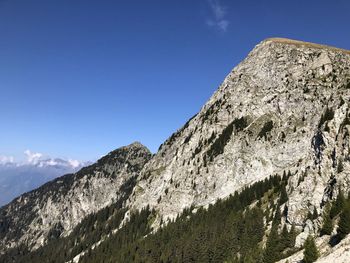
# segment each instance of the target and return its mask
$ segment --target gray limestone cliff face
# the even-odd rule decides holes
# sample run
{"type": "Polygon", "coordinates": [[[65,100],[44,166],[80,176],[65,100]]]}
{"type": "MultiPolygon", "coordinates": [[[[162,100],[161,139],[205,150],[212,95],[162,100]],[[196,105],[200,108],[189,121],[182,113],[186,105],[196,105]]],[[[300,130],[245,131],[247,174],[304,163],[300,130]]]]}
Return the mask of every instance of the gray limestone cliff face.
{"type": "Polygon", "coordinates": [[[139,143],[134,143],[118,149],[103,157],[94,164],[84,168],[74,174],[69,174],[56,179],[31,192],[25,194],[16,199],[0,210],[0,252],[12,247],[22,244],[27,246],[31,249],[35,249],[44,244],[51,238],[68,235],[80,221],[87,215],[95,212],[115,202],[120,202],[127,199],[130,193],[123,191],[125,185],[134,184],[144,164],[148,162],[151,157],[150,151],[139,143]]]}
{"type": "Polygon", "coordinates": [[[220,198],[224,198],[245,186],[274,174],[282,174],[288,171],[292,173],[288,186],[289,200],[288,204],[289,210],[287,222],[302,227],[308,210],[315,206],[319,211],[323,203],[337,193],[336,184],[349,189],[349,141],[350,55],[349,51],[308,43],[284,39],[267,39],[256,46],[250,53],[247,58],[230,72],[219,88],[197,114],[175,133],[161,146],[159,151],[144,167],[128,203],[131,211],[149,205],[156,210],[159,216],[154,225],[157,229],[162,219],[174,219],[184,208],[192,206],[207,206],[220,198]],[[342,171],[336,171],[340,161],[343,167],[342,171]]]}

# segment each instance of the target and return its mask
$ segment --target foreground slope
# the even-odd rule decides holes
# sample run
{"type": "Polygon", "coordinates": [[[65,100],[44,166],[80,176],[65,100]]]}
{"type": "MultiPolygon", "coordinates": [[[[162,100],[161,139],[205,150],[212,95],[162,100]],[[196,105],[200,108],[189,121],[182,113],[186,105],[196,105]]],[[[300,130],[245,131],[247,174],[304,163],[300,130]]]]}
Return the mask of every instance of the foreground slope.
{"type": "Polygon", "coordinates": [[[0,253],[9,248],[24,245],[30,250],[35,249],[53,239],[64,236],[70,233],[79,222],[89,214],[94,213],[115,202],[126,199],[128,197],[124,191],[125,185],[133,185],[140,171],[144,165],[151,157],[149,150],[139,143],[134,143],[128,146],[120,148],[103,157],[94,164],[85,168],[74,174],[69,174],[58,178],[46,184],[39,188],[21,196],[0,210],[0,253]]]}

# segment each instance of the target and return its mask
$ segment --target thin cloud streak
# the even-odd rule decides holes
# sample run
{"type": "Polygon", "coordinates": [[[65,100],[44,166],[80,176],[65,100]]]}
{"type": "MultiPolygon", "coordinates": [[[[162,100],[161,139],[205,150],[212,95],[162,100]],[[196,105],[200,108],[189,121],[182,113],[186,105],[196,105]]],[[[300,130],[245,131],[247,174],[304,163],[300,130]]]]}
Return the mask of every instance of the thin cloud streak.
{"type": "Polygon", "coordinates": [[[212,17],[208,19],[207,20],[206,22],[208,26],[215,28],[222,32],[226,32],[228,28],[229,24],[229,22],[226,17],[227,12],[227,8],[221,4],[219,0],[208,0],[208,3],[212,13],[212,17]]]}

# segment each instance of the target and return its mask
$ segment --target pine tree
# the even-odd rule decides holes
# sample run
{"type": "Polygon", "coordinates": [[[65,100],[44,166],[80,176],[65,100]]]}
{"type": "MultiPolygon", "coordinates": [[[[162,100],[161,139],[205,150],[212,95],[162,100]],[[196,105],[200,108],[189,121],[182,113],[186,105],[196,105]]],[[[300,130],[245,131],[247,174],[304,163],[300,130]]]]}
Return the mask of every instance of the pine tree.
{"type": "Polygon", "coordinates": [[[315,243],[314,239],[310,234],[305,242],[304,259],[303,258],[304,263],[311,263],[316,261],[319,256],[319,253],[315,243]]]}
{"type": "Polygon", "coordinates": [[[336,216],[344,209],[345,203],[345,198],[342,190],[340,189],[339,188],[339,193],[336,200],[332,205],[330,212],[330,216],[332,219],[336,216]]]}
{"type": "Polygon", "coordinates": [[[281,213],[280,208],[279,206],[276,210],[273,220],[273,225],[276,225],[277,224],[278,226],[281,220],[281,213]]]}
{"type": "Polygon", "coordinates": [[[283,181],[287,181],[288,178],[285,170],[283,172],[283,178],[282,176],[283,181]]]}
{"type": "Polygon", "coordinates": [[[288,206],[286,205],[285,204],[282,214],[283,217],[287,217],[288,215],[288,206]]]}
{"type": "Polygon", "coordinates": [[[350,204],[347,204],[344,209],[340,216],[339,226],[337,232],[340,239],[343,239],[346,235],[350,233],[350,204]]]}
{"type": "Polygon", "coordinates": [[[313,220],[317,219],[318,215],[318,213],[316,208],[315,206],[312,213],[309,209],[307,216],[307,219],[309,219],[313,221],[313,220]]]}
{"type": "Polygon", "coordinates": [[[266,243],[266,247],[264,252],[263,261],[265,263],[272,263],[278,261],[280,258],[280,251],[279,253],[280,241],[278,231],[278,227],[279,226],[273,225],[271,231],[269,235],[266,243]]]}
{"type": "Polygon", "coordinates": [[[289,238],[288,240],[289,234],[286,224],[285,224],[282,229],[281,236],[281,240],[280,244],[281,248],[281,251],[285,250],[289,245],[289,238]]]}
{"type": "Polygon", "coordinates": [[[343,162],[340,158],[339,162],[338,160],[337,173],[341,173],[344,169],[343,162]]]}
{"type": "Polygon", "coordinates": [[[281,220],[281,214],[279,206],[276,210],[273,220],[271,230],[266,243],[266,247],[263,254],[263,262],[266,263],[272,263],[277,261],[282,258],[281,253],[282,248],[283,250],[283,246],[281,245],[282,241],[278,232],[278,228],[281,220]]]}
{"type": "Polygon", "coordinates": [[[287,239],[288,240],[287,243],[289,248],[293,248],[295,245],[295,240],[297,235],[295,227],[295,225],[293,222],[291,229],[288,234],[287,239]]]}
{"type": "Polygon", "coordinates": [[[306,219],[312,220],[312,214],[310,210],[309,209],[306,217],[306,219]]]}
{"type": "Polygon", "coordinates": [[[288,195],[286,189],[286,185],[285,187],[284,183],[281,189],[281,192],[279,201],[280,205],[288,201],[288,195]]]}
{"type": "Polygon", "coordinates": [[[320,236],[327,235],[331,235],[331,234],[333,230],[333,222],[330,216],[329,206],[327,206],[323,215],[323,223],[322,227],[320,231],[320,236]]]}
{"type": "Polygon", "coordinates": [[[314,205],[314,210],[312,216],[312,220],[314,220],[318,218],[318,213],[316,208],[314,205]]]}
{"type": "Polygon", "coordinates": [[[243,258],[243,263],[255,263],[256,262],[252,255],[246,255],[244,259],[243,258]]]}

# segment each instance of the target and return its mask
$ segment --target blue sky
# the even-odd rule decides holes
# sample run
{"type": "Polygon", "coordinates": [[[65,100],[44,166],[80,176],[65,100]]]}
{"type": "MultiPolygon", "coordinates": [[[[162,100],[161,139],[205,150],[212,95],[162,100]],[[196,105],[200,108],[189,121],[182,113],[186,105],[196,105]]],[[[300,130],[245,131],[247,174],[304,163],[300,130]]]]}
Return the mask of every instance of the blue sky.
{"type": "Polygon", "coordinates": [[[333,1],[250,1],[206,0],[176,1],[164,0],[160,1],[50,0],[0,0],[0,155],[21,159],[26,149],[55,157],[72,158],[82,160],[93,160],[113,149],[137,140],[146,145],[154,152],[163,141],[195,114],[217,88],[228,72],[245,57],[255,44],[268,37],[277,36],[327,44],[350,49],[350,35],[349,24],[350,2],[345,0],[333,1]]]}

